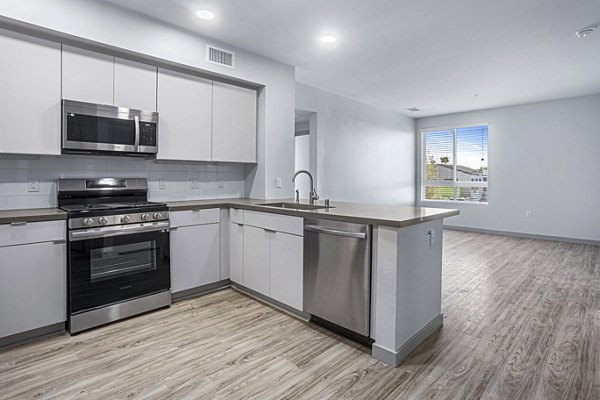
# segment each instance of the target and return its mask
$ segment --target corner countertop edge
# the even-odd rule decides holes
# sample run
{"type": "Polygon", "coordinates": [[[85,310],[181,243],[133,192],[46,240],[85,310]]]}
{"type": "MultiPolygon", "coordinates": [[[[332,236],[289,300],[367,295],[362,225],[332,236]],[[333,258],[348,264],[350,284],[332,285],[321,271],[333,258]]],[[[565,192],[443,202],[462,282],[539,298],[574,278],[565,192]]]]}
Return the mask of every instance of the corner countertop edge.
{"type": "Polygon", "coordinates": [[[66,212],[56,208],[37,208],[33,209],[24,209],[0,210],[0,225],[18,223],[43,222],[47,221],[66,220],[68,215],[66,212]]]}
{"type": "Polygon", "coordinates": [[[457,215],[461,212],[456,209],[442,209],[427,207],[376,205],[340,202],[332,202],[332,209],[306,210],[288,209],[265,206],[264,203],[287,202],[293,202],[293,199],[255,199],[241,198],[233,199],[196,200],[166,202],[172,212],[219,208],[233,208],[308,218],[316,218],[383,226],[401,228],[457,215]]]}

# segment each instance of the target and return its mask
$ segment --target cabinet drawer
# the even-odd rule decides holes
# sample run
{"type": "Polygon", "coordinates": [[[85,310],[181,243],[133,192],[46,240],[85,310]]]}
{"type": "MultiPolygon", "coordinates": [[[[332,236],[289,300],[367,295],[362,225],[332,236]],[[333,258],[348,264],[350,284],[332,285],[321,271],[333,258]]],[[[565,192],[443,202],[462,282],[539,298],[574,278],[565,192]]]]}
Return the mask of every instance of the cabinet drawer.
{"type": "Polygon", "coordinates": [[[238,224],[243,224],[244,222],[244,210],[239,209],[235,209],[231,208],[230,211],[229,218],[230,216],[230,222],[238,224]]]}
{"type": "Polygon", "coordinates": [[[60,221],[52,221],[21,223],[17,223],[0,225],[0,247],[55,241],[66,240],[66,222],[62,220],[60,221]]]}
{"type": "Polygon", "coordinates": [[[213,209],[207,209],[170,212],[170,222],[172,227],[186,226],[208,224],[220,222],[220,209],[217,208],[213,209]]]}
{"type": "Polygon", "coordinates": [[[276,214],[250,211],[244,211],[244,224],[275,231],[288,233],[300,236],[303,236],[303,218],[299,217],[295,217],[276,214]]]}

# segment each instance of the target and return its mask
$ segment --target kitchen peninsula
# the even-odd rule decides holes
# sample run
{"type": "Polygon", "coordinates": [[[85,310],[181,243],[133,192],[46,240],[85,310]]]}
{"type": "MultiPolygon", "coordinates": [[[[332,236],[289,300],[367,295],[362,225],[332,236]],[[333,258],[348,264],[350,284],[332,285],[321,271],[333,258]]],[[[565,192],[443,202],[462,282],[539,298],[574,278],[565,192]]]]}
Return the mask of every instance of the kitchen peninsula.
{"type": "MultiPolygon", "coordinates": [[[[218,208],[231,210],[229,217],[235,222],[244,223],[234,210],[276,214],[294,217],[327,219],[342,222],[367,224],[373,226],[371,290],[371,337],[374,341],[372,348],[372,356],[396,367],[405,357],[425,339],[442,326],[443,318],[441,311],[441,291],[443,218],[459,215],[459,210],[403,206],[378,205],[332,202],[331,207],[311,210],[275,207],[264,204],[290,204],[294,200],[223,199],[173,202],[169,203],[173,217],[180,211],[186,211],[218,208]]],[[[230,236],[234,233],[236,226],[231,227],[230,236]]],[[[235,286],[234,273],[231,269],[231,276],[235,286]]],[[[227,227],[231,224],[221,224],[227,227]]],[[[234,263],[233,257],[229,262],[234,263]]]]}

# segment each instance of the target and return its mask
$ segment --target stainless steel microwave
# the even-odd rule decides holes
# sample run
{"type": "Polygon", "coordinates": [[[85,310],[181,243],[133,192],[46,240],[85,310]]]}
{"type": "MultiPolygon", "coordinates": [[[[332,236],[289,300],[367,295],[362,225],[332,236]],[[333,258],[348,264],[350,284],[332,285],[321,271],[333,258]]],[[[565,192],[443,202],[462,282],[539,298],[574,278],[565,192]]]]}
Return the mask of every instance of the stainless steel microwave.
{"type": "Polygon", "coordinates": [[[114,106],[80,102],[62,99],[62,153],[95,154],[120,154],[134,156],[149,156],[157,153],[158,116],[157,112],[144,111],[114,106]]]}

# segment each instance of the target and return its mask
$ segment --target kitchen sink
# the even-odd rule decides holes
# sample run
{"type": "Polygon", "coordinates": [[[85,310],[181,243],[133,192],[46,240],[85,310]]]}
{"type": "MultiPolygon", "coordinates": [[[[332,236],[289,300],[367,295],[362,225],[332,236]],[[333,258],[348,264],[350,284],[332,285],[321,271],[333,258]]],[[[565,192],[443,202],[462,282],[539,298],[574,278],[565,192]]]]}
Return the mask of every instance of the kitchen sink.
{"type": "Polygon", "coordinates": [[[281,208],[301,210],[313,210],[333,208],[334,207],[322,205],[313,205],[301,203],[285,202],[278,202],[276,203],[271,203],[259,204],[262,206],[274,207],[281,208]]]}

